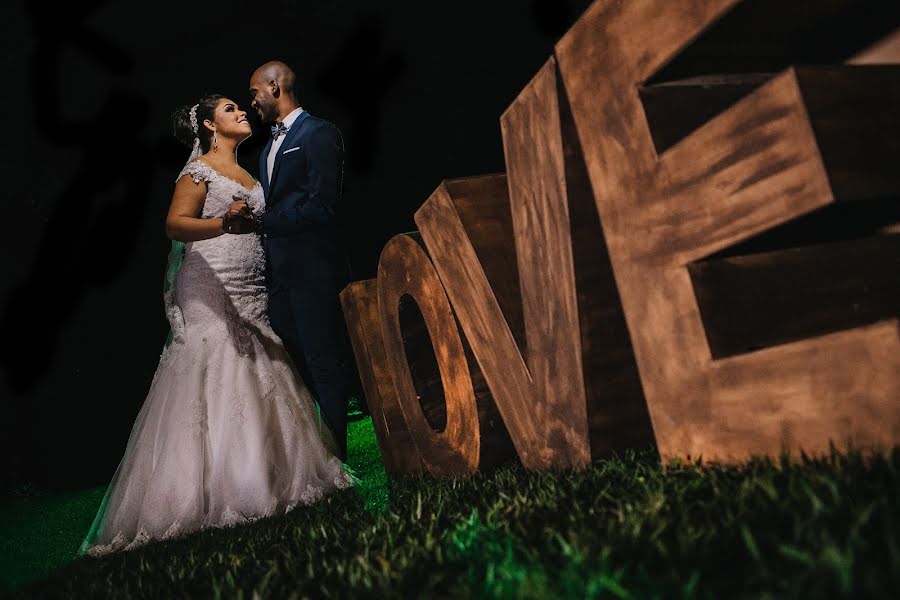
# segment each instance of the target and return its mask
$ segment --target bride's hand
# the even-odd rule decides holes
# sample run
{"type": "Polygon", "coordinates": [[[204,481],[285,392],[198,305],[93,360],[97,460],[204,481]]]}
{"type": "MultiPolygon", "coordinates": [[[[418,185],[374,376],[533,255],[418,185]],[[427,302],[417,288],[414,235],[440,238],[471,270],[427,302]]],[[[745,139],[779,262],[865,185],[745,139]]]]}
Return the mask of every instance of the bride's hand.
{"type": "Polygon", "coordinates": [[[233,202],[229,207],[228,212],[238,212],[243,214],[248,215],[252,214],[252,210],[245,199],[242,199],[236,196],[233,196],[233,202]]]}

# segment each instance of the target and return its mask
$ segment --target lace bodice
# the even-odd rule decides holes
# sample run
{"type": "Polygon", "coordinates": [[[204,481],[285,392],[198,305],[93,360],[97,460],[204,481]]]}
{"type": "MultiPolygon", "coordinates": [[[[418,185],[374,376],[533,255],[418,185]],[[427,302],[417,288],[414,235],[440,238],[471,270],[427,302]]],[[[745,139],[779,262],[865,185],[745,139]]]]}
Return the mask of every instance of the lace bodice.
{"type": "Polygon", "coordinates": [[[177,179],[189,174],[195,183],[206,182],[208,190],[202,213],[202,218],[214,218],[223,216],[235,197],[246,200],[255,214],[259,213],[264,210],[265,203],[261,185],[257,181],[252,190],[248,189],[238,182],[223,175],[199,159],[195,159],[186,164],[179,174],[177,179]]]}
{"type": "MultiPolygon", "coordinates": [[[[215,238],[187,243],[183,263],[173,292],[165,296],[166,309],[176,340],[182,339],[185,327],[196,327],[206,329],[212,326],[220,330],[223,324],[229,324],[228,336],[239,344],[246,336],[247,326],[268,328],[267,317],[267,300],[265,292],[265,256],[260,237],[254,234],[223,234],[215,238]]],[[[177,178],[189,175],[195,183],[206,182],[207,192],[201,214],[202,218],[215,218],[223,216],[235,198],[245,199],[255,215],[264,211],[265,201],[261,185],[257,182],[251,191],[236,181],[223,175],[197,158],[187,163],[177,178]]]]}

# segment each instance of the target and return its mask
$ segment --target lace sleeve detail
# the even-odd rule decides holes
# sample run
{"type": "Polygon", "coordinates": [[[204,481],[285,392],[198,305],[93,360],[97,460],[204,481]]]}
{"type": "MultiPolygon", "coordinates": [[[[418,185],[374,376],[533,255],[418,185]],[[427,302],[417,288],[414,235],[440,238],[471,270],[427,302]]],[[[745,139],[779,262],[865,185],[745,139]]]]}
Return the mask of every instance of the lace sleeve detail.
{"type": "Polygon", "coordinates": [[[216,172],[210,167],[199,160],[192,160],[186,164],[176,179],[177,182],[183,175],[190,175],[194,182],[194,183],[209,182],[215,178],[216,172]]]}

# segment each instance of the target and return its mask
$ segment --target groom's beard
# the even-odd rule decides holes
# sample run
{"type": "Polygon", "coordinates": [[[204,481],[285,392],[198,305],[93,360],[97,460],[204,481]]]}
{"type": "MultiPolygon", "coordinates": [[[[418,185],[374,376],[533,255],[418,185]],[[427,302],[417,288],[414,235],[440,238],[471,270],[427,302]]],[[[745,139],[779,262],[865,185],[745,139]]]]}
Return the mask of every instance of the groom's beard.
{"type": "Polygon", "coordinates": [[[259,112],[258,110],[258,115],[262,123],[266,125],[270,125],[275,123],[277,116],[277,112],[274,106],[271,107],[263,106],[259,112]]]}

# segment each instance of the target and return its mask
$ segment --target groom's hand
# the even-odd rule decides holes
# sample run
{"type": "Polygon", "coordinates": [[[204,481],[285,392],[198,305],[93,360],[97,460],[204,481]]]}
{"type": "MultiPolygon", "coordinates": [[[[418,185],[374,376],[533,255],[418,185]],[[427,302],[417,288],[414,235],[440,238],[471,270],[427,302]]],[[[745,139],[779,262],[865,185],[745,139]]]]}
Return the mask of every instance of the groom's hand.
{"type": "Polygon", "coordinates": [[[255,233],[257,224],[254,219],[253,214],[251,209],[245,200],[237,197],[233,197],[233,201],[226,213],[223,219],[222,230],[227,233],[238,234],[242,234],[255,233]]]}
{"type": "Polygon", "coordinates": [[[228,210],[228,212],[239,212],[244,214],[248,216],[252,216],[252,211],[247,202],[247,201],[236,196],[233,196],[233,201],[228,210]]]}
{"type": "Polygon", "coordinates": [[[254,233],[256,230],[256,223],[251,214],[237,211],[230,210],[223,216],[222,230],[227,233],[238,234],[243,234],[254,233]]]}
{"type": "Polygon", "coordinates": [[[253,218],[244,213],[233,211],[229,211],[224,215],[222,227],[224,232],[234,234],[245,234],[254,233],[256,228],[256,224],[253,218]]]}

